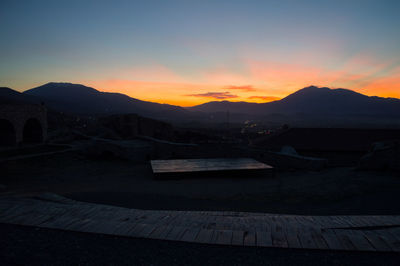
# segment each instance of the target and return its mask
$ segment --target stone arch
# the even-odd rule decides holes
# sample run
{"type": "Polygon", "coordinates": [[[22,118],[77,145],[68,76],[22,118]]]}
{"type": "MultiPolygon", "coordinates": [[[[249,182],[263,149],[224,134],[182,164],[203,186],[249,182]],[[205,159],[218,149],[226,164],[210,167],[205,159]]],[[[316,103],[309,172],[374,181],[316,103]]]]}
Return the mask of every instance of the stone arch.
{"type": "Polygon", "coordinates": [[[0,119],[0,146],[12,146],[16,145],[16,132],[14,126],[9,120],[5,119],[0,119]]]}
{"type": "Polygon", "coordinates": [[[39,120],[35,118],[29,118],[25,123],[23,130],[23,142],[26,143],[39,143],[43,141],[43,129],[41,124],[39,120]]]}

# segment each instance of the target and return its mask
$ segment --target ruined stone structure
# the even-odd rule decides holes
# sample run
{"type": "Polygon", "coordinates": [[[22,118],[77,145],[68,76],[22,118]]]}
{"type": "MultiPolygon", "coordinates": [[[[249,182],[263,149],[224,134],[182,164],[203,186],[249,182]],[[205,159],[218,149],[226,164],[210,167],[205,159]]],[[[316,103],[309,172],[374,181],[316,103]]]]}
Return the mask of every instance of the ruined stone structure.
{"type": "Polygon", "coordinates": [[[0,104],[0,146],[14,146],[21,143],[39,143],[44,141],[47,136],[47,111],[45,107],[41,105],[29,104],[0,104]]]}
{"type": "Polygon", "coordinates": [[[120,114],[118,115],[114,115],[103,117],[100,121],[104,126],[113,130],[120,136],[125,139],[130,139],[134,138],[138,136],[146,136],[166,140],[171,140],[173,137],[173,127],[169,124],[165,122],[157,120],[139,116],[135,114],[120,114]]]}

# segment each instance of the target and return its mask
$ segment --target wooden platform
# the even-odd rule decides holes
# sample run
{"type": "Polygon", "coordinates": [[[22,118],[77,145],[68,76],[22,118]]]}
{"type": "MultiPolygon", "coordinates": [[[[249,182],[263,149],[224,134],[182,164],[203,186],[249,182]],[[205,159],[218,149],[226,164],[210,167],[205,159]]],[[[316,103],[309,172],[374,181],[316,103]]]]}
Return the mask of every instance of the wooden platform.
{"type": "Polygon", "coordinates": [[[130,209],[118,207],[73,201],[53,194],[47,194],[34,198],[0,198],[0,223],[6,223],[91,233],[98,233],[111,235],[215,244],[245,246],[253,246],[308,249],[345,250],[400,252],[400,216],[315,216],[281,215],[258,213],[207,211],[163,211],[130,209]]]}
{"type": "Polygon", "coordinates": [[[234,176],[240,176],[245,177],[251,175],[261,175],[271,173],[273,167],[250,158],[215,158],[213,159],[192,159],[170,160],[152,160],[151,164],[154,176],[157,178],[171,178],[194,177],[211,177],[219,175],[234,176]]]}

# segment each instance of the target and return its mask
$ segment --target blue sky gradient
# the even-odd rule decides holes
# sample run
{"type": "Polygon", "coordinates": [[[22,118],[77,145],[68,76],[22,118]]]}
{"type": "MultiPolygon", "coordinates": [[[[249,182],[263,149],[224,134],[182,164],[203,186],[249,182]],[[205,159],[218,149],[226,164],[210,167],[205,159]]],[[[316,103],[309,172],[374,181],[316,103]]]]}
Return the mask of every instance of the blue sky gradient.
{"type": "Polygon", "coordinates": [[[159,101],[151,95],[153,88],[156,95],[159,91],[155,84],[147,86],[147,96],[138,88],[132,85],[135,81],[163,83],[163,90],[169,91],[165,83],[182,84],[182,92],[170,89],[179,98],[188,91],[192,94],[213,90],[224,91],[226,86],[241,86],[250,85],[259,89],[261,94],[282,97],[304,85],[304,81],[296,81],[296,76],[319,68],[318,77],[310,75],[309,84],[339,87],[347,87],[369,94],[388,96],[399,96],[400,50],[400,1],[322,1],[106,1],[4,1],[0,2],[0,86],[8,86],[21,91],[51,81],[83,82],[98,86],[103,90],[117,90],[123,87],[113,86],[110,80],[126,81],[126,92],[135,97],[159,101]],[[231,82],[208,74],[223,71],[226,76],[235,76],[231,82]],[[345,69],[340,78],[327,78],[345,69]],[[272,66],[281,72],[273,73],[269,70],[272,66]],[[373,89],[372,84],[382,84],[373,89]],[[356,83],[353,79],[360,76],[356,83]]]}

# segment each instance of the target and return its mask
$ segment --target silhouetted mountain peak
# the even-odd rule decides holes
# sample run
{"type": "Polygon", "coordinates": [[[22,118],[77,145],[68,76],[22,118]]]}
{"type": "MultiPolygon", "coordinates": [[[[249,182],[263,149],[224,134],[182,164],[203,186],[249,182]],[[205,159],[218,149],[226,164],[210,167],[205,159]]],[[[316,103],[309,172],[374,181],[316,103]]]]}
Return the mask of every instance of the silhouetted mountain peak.
{"type": "Polygon", "coordinates": [[[17,92],[8,87],[0,87],[0,93],[17,93],[17,92]]]}
{"type": "Polygon", "coordinates": [[[344,94],[363,95],[352,90],[341,88],[332,89],[327,87],[310,86],[299,90],[289,95],[288,97],[294,95],[301,95],[320,94],[326,95],[329,94],[337,94],[339,93],[344,94]]]}
{"type": "Polygon", "coordinates": [[[96,90],[96,89],[79,84],[67,83],[63,82],[57,83],[59,82],[51,82],[41,86],[28,90],[24,92],[25,94],[34,95],[46,96],[48,98],[59,98],[60,96],[67,97],[73,97],[85,95],[89,95],[94,94],[100,92],[96,90]]]}
{"type": "Polygon", "coordinates": [[[95,114],[137,113],[141,115],[159,118],[163,116],[171,115],[172,112],[177,113],[185,110],[180,107],[171,105],[142,101],[119,93],[101,92],[93,88],[79,84],[67,83],[51,82],[41,86],[25,91],[23,95],[35,96],[43,101],[48,106],[52,109],[68,113],[95,114]]]}
{"type": "Polygon", "coordinates": [[[14,97],[18,97],[20,93],[11,89],[12,88],[4,87],[0,87],[0,98],[4,99],[5,101],[7,98],[14,97]]]}
{"type": "Polygon", "coordinates": [[[11,102],[12,104],[19,103],[38,103],[39,101],[34,97],[29,95],[25,95],[19,92],[7,87],[0,87],[0,103],[10,104],[11,102]]]}
{"type": "Polygon", "coordinates": [[[370,97],[351,90],[339,88],[333,89],[327,87],[309,86],[295,92],[280,100],[268,103],[259,104],[242,102],[241,103],[233,102],[211,102],[189,108],[189,110],[208,112],[214,112],[229,111],[233,113],[240,113],[262,115],[273,114],[306,114],[310,117],[319,116],[328,114],[333,115],[345,115],[358,114],[362,115],[387,114],[399,114],[400,108],[400,100],[396,100],[376,97],[370,97]]]}
{"type": "Polygon", "coordinates": [[[304,88],[297,91],[298,92],[314,92],[327,91],[331,90],[330,88],[326,87],[320,87],[312,85],[311,86],[305,87],[304,88]]]}
{"type": "Polygon", "coordinates": [[[322,100],[327,101],[345,99],[346,101],[358,99],[365,99],[369,97],[351,90],[339,88],[337,89],[333,89],[326,87],[309,86],[299,90],[293,93],[282,99],[283,102],[298,102],[322,100]]]}

